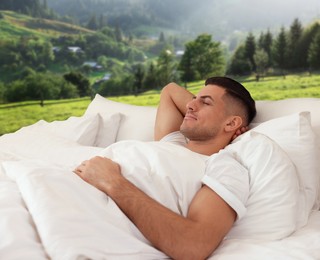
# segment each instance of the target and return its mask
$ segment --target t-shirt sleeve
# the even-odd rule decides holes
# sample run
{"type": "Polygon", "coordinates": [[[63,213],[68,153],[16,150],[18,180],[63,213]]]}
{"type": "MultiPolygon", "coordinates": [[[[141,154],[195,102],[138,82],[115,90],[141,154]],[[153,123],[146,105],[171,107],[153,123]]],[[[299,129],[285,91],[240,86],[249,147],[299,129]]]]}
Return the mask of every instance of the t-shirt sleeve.
{"type": "Polygon", "coordinates": [[[205,174],[202,179],[202,183],[210,188],[220,196],[237,214],[237,219],[241,219],[245,215],[246,211],[246,202],[248,198],[249,194],[249,175],[247,169],[236,160],[230,152],[222,150],[217,154],[215,154],[210,157],[207,162],[205,174]]]}

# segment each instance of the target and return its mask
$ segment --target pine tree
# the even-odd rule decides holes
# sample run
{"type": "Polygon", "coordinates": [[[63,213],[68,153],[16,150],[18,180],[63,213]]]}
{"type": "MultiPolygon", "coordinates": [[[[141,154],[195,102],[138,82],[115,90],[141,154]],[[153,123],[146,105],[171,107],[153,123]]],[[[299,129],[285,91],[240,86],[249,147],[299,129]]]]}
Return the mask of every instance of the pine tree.
{"type": "Polygon", "coordinates": [[[144,89],[148,90],[149,89],[153,89],[157,87],[157,74],[156,70],[155,65],[152,61],[148,68],[148,70],[145,76],[143,84],[144,85],[144,89]]]}
{"type": "Polygon", "coordinates": [[[288,40],[288,56],[289,68],[293,68],[294,69],[299,67],[299,61],[297,58],[297,46],[301,38],[303,32],[303,28],[298,18],[296,18],[290,27],[289,35],[288,40]]]}
{"type": "Polygon", "coordinates": [[[251,70],[254,71],[256,70],[256,65],[254,59],[254,55],[256,50],[256,46],[255,39],[254,35],[250,32],[246,39],[245,44],[245,55],[249,62],[251,66],[251,70]]]}
{"type": "Polygon", "coordinates": [[[273,40],[273,36],[270,31],[269,28],[267,32],[264,36],[264,39],[262,49],[267,53],[268,57],[268,62],[267,66],[269,67],[272,66],[272,48],[273,40]]]}
{"type": "Polygon", "coordinates": [[[192,55],[193,44],[191,43],[187,43],[185,47],[186,49],[184,55],[183,55],[179,64],[179,70],[181,70],[182,71],[181,76],[181,80],[186,83],[186,82],[190,82],[196,79],[197,79],[197,74],[195,66],[193,63],[193,53],[192,55]]]}
{"type": "Polygon", "coordinates": [[[316,22],[311,26],[303,31],[303,33],[299,42],[296,49],[296,55],[300,70],[301,69],[308,69],[309,65],[308,60],[308,52],[311,42],[319,30],[320,32],[320,24],[316,22]]]}
{"type": "Polygon", "coordinates": [[[140,62],[134,69],[134,91],[135,95],[139,94],[143,89],[143,82],[145,75],[144,68],[142,64],[140,62]]]}
{"type": "Polygon", "coordinates": [[[94,15],[96,14],[92,15],[87,25],[87,28],[92,30],[96,30],[98,29],[97,18],[96,20],[96,15],[94,15]]]}
{"type": "Polygon", "coordinates": [[[249,62],[245,54],[245,49],[244,45],[240,45],[236,50],[232,57],[231,62],[229,66],[228,73],[235,75],[243,75],[250,74],[251,72],[251,70],[249,62]]]}
{"type": "Polygon", "coordinates": [[[117,25],[115,28],[115,38],[117,42],[122,42],[123,40],[123,33],[120,27],[117,25]]]}
{"type": "Polygon", "coordinates": [[[287,47],[288,49],[287,37],[286,32],[284,27],[282,27],[280,32],[277,37],[274,44],[274,60],[277,66],[280,70],[283,76],[285,77],[285,70],[287,66],[287,47]]]}
{"type": "Polygon", "coordinates": [[[164,43],[165,41],[165,37],[163,32],[161,32],[159,36],[159,42],[164,43]]]}
{"type": "Polygon", "coordinates": [[[320,69],[320,30],[319,30],[313,39],[310,45],[308,52],[308,62],[311,69],[320,69]]]}
{"type": "Polygon", "coordinates": [[[268,60],[267,61],[267,67],[270,67],[272,64],[272,49],[273,37],[269,29],[268,30],[266,34],[262,33],[261,33],[259,38],[258,41],[258,48],[264,51],[267,55],[268,60]]]}

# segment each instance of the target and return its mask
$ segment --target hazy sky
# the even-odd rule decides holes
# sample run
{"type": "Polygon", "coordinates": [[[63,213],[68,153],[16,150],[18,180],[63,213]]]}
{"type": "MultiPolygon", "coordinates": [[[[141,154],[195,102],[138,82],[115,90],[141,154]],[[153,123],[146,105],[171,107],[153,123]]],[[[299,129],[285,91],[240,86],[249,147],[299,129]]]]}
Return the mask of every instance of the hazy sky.
{"type": "Polygon", "coordinates": [[[215,40],[225,42],[228,46],[232,41],[234,45],[243,40],[247,36],[248,32],[253,32],[256,36],[263,32],[269,30],[274,34],[278,34],[282,25],[288,30],[295,18],[298,18],[305,28],[306,27],[320,17],[320,0],[184,0],[183,5],[189,10],[185,14],[185,18],[181,22],[181,31],[187,32],[196,35],[200,33],[208,33],[212,34],[215,40]]]}
{"type": "Polygon", "coordinates": [[[248,22],[247,26],[255,26],[260,24],[264,25],[269,24],[269,26],[273,26],[275,22],[280,25],[281,24],[286,25],[292,22],[294,18],[298,17],[301,21],[305,22],[309,22],[316,17],[320,18],[320,0],[233,0],[235,3],[231,11],[235,14],[233,22],[235,26],[238,23],[245,24],[248,22]]]}
{"type": "Polygon", "coordinates": [[[202,22],[203,26],[208,27],[220,24],[221,26],[225,26],[229,29],[240,30],[251,30],[259,28],[273,28],[276,26],[289,26],[295,18],[297,18],[304,23],[309,23],[316,18],[320,19],[320,0],[222,0],[202,0],[194,1],[190,0],[188,1],[196,3],[194,11],[191,15],[191,19],[200,20],[199,17],[202,16],[202,22]]]}

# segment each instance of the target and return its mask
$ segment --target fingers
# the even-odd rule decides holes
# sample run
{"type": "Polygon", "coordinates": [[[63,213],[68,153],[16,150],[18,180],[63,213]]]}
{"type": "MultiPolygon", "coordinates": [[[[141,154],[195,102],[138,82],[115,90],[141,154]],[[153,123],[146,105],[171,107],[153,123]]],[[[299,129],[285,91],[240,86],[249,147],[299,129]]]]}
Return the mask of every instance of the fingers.
{"type": "Polygon", "coordinates": [[[77,167],[72,171],[78,175],[82,173],[88,161],[89,160],[86,160],[84,161],[77,167]]]}
{"type": "Polygon", "coordinates": [[[74,173],[78,175],[82,173],[81,165],[77,167],[73,170],[74,173]]]}
{"type": "Polygon", "coordinates": [[[89,160],[86,160],[82,162],[81,165],[85,166],[88,161],[89,160]]]}
{"type": "Polygon", "coordinates": [[[73,171],[75,173],[81,177],[80,175],[86,171],[86,169],[90,168],[93,162],[94,164],[96,163],[100,160],[103,159],[107,159],[105,158],[100,156],[96,156],[90,159],[91,160],[86,160],[82,161],[80,165],[76,167],[73,171]]]}
{"type": "Polygon", "coordinates": [[[232,141],[242,134],[248,131],[249,129],[249,127],[247,126],[242,126],[241,128],[237,129],[233,136],[232,137],[231,141],[232,139],[232,141]]]}

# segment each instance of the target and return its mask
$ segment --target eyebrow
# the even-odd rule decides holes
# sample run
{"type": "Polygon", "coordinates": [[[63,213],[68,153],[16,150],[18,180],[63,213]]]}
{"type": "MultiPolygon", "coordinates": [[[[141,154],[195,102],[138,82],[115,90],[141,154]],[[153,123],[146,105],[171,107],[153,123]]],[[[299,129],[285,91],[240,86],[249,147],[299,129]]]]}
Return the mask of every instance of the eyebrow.
{"type": "Polygon", "coordinates": [[[199,97],[200,99],[204,99],[208,98],[212,100],[213,101],[215,100],[209,95],[204,95],[199,97]]]}

